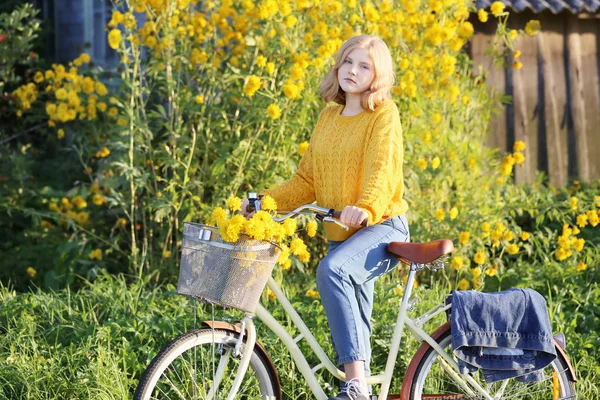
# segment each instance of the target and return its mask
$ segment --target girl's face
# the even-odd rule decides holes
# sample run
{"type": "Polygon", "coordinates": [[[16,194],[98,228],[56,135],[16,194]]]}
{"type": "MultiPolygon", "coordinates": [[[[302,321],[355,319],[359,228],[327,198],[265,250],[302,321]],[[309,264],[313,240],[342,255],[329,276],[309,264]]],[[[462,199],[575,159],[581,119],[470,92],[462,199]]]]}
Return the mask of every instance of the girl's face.
{"type": "Polygon", "coordinates": [[[338,71],[337,75],[339,84],[343,91],[347,94],[361,94],[370,88],[370,87],[375,75],[375,71],[373,63],[366,49],[360,48],[356,48],[347,55],[338,71]]]}

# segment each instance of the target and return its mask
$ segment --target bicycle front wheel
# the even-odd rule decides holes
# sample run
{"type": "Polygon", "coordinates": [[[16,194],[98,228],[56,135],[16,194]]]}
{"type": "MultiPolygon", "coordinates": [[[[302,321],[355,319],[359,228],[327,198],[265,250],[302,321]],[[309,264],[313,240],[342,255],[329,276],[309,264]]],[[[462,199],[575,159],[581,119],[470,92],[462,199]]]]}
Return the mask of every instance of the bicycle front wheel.
{"type": "MultiPolygon", "coordinates": [[[[179,399],[210,400],[226,399],[235,377],[240,361],[233,353],[239,335],[234,331],[205,329],[192,331],[181,336],[170,343],[155,357],[141,379],[134,396],[134,400],[167,399],[179,399]]],[[[279,382],[277,376],[267,355],[257,344],[254,348],[246,374],[235,399],[254,399],[273,400],[281,398],[279,382]]],[[[240,353],[244,352],[242,344],[240,353]]]]}
{"type": "MultiPolygon", "coordinates": [[[[475,373],[472,378],[485,388],[492,398],[496,400],[512,399],[527,400],[539,400],[576,399],[575,391],[573,382],[569,379],[571,372],[567,362],[557,349],[557,358],[543,370],[544,378],[541,382],[524,383],[513,379],[486,384],[480,372],[475,373]]],[[[469,399],[485,399],[479,394],[472,388],[466,389],[452,380],[447,372],[448,365],[433,348],[429,347],[417,367],[412,383],[410,394],[410,400],[441,399],[464,400],[469,399]]],[[[447,354],[452,355],[452,340],[451,333],[449,329],[437,339],[437,343],[442,347],[447,354]]]]}

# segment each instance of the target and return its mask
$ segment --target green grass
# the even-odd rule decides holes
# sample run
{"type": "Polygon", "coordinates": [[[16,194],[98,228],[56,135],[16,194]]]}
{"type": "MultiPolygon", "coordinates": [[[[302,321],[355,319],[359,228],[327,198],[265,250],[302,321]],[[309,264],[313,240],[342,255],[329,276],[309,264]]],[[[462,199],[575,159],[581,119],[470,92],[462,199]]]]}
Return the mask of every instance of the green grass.
{"type": "MultiPolygon", "coordinates": [[[[142,372],[157,352],[168,342],[211,316],[211,307],[199,304],[195,324],[193,309],[196,303],[176,294],[175,287],[169,284],[154,289],[145,282],[126,283],[126,278],[105,275],[76,293],[67,290],[56,292],[42,292],[19,294],[5,287],[0,288],[0,399],[130,399],[142,372]]],[[[585,344],[598,341],[598,331],[579,334],[568,324],[562,327],[567,334],[568,348],[580,379],[577,387],[581,399],[600,399],[600,372],[597,364],[598,350],[585,344]]],[[[400,298],[392,290],[399,279],[397,272],[393,272],[379,281],[376,294],[376,316],[373,339],[373,373],[381,372],[387,356],[386,340],[390,337],[400,298]]],[[[302,293],[314,283],[310,275],[295,274],[286,276],[283,287],[301,314],[314,330],[319,341],[331,355],[327,324],[319,301],[306,298],[302,293]],[[296,294],[294,288],[304,288],[296,294]]],[[[291,399],[307,399],[311,396],[298,371],[294,369],[291,357],[270,331],[259,323],[259,337],[269,351],[280,373],[285,397],[291,399]]],[[[418,289],[418,311],[427,308],[442,298],[448,291],[438,285],[431,289],[418,289]]],[[[405,368],[417,344],[414,339],[404,343],[398,363],[399,374],[393,385],[393,390],[397,392],[405,368]]],[[[549,301],[551,314],[561,308],[552,322],[560,321],[560,313],[572,306],[567,302],[561,303],[553,299],[549,301]]],[[[293,330],[276,304],[265,299],[267,306],[284,324],[289,330],[293,330]]],[[[235,317],[240,314],[215,309],[217,319],[231,315],[235,317]]],[[[586,310],[580,310],[583,319],[586,310]]],[[[327,379],[331,385],[336,385],[331,379],[327,379]]]]}

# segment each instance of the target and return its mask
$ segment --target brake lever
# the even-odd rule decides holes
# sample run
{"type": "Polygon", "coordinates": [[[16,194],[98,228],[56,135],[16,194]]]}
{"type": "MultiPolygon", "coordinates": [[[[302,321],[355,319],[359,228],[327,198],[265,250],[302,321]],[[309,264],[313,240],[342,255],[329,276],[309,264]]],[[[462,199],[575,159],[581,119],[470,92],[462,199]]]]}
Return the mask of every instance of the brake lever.
{"type": "Polygon", "coordinates": [[[340,226],[346,230],[347,232],[349,229],[349,227],[340,221],[334,218],[327,216],[323,218],[324,223],[325,222],[332,222],[340,226]]]}

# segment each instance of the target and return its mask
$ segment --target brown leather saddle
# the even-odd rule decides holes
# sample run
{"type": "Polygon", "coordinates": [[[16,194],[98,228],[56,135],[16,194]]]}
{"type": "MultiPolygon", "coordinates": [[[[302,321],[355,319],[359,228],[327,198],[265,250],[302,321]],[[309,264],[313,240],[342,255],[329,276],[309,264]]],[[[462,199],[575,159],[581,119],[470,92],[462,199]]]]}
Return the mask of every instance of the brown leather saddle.
{"type": "Polygon", "coordinates": [[[387,251],[392,254],[405,264],[410,265],[412,262],[418,264],[426,264],[430,263],[454,250],[454,246],[452,241],[447,239],[442,239],[429,242],[421,243],[399,242],[392,242],[387,245],[387,251]]]}

